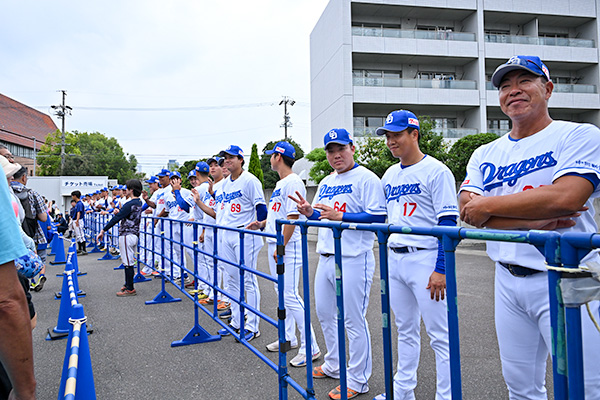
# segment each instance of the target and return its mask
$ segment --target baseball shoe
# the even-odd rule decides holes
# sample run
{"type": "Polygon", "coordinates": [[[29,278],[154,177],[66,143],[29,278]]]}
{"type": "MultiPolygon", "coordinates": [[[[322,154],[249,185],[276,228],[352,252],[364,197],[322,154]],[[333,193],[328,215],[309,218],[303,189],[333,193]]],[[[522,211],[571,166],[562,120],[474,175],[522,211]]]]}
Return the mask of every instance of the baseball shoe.
{"type": "Polygon", "coordinates": [[[231,309],[228,309],[220,313],[219,314],[219,318],[223,319],[227,319],[231,317],[232,315],[231,309]]]}
{"type": "MultiPolygon", "coordinates": [[[[340,385],[335,388],[329,392],[328,396],[332,399],[337,400],[342,398],[341,393],[341,385],[340,385]]],[[[356,397],[362,393],[358,392],[349,388],[347,390],[347,399],[351,399],[356,397]]]]}
{"type": "MultiPolygon", "coordinates": [[[[216,333],[223,337],[231,335],[231,332],[228,330],[224,328],[222,328],[216,333]]],[[[239,334],[239,328],[234,328],[233,326],[229,325],[229,327],[237,333],[239,334]]]]}
{"type": "MultiPolygon", "coordinates": [[[[271,343],[266,346],[267,351],[272,352],[278,352],[279,350],[279,341],[276,341],[271,343]]],[[[299,345],[297,344],[292,344],[289,349],[293,349],[298,348],[299,345]]]]}
{"type": "Polygon", "coordinates": [[[221,301],[218,304],[217,308],[219,312],[229,310],[230,308],[230,304],[229,302],[221,301]]]}
{"type": "Polygon", "coordinates": [[[187,281],[189,278],[186,278],[186,280],[185,287],[188,288],[192,288],[196,285],[195,284],[194,280],[192,280],[190,279],[188,283],[187,281]]]}
{"type": "Polygon", "coordinates": [[[322,366],[317,366],[313,368],[313,373],[312,371],[313,378],[317,379],[326,378],[330,378],[334,379],[334,378],[328,375],[323,371],[322,366]]]}
{"type": "Polygon", "coordinates": [[[126,287],[123,291],[123,289],[115,294],[119,297],[133,296],[137,295],[137,293],[135,289],[131,290],[127,290],[126,287]]]}
{"type": "Polygon", "coordinates": [[[386,400],[387,396],[386,398],[386,393],[382,393],[384,394],[380,394],[376,396],[375,396],[373,400],[386,400]]]}
{"type": "MultiPolygon", "coordinates": [[[[301,367],[305,367],[307,363],[306,356],[307,355],[299,353],[290,361],[290,365],[294,367],[300,368],[301,367]]],[[[321,352],[319,351],[312,355],[312,361],[314,361],[321,357],[321,352]]]]}
{"type": "MultiPolygon", "coordinates": [[[[245,329],[243,335],[239,335],[242,337],[247,341],[250,341],[261,336],[260,331],[252,332],[248,330],[245,329]]],[[[236,341],[239,342],[239,341],[236,337],[236,341]]]]}
{"type": "MultiPolygon", "coordinates": [[[[210,305],[214,304],[214,299],[212,298],[208,298],[208,295],[206,298],[200,299],[198,303],[204,305],[210,305]]],[[[221,303],[221,300],[218,300],[219,304],[221,303]]]]}

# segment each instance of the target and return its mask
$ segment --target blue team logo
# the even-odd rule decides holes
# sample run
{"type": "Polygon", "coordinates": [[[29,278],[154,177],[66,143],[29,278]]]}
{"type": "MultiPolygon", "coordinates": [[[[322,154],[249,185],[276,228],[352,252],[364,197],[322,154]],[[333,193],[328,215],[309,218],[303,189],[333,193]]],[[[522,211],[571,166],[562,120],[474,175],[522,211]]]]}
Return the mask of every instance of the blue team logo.
{"type": "Polygon", "coordinates": [[[387,124],[391,124],[393,121],[393,114],[391,113],[387,116],[385,124],[386,123],[387,124]]]}
{"type": "Polygon", "coordinates": [[[414,194],[418,195],[422,193],[420,189],[420,183],[414,183],[410,184],[404,184],[397,186],[392,187],[389,183],[385,187],[386,199],[388,203],[395,200],[399,202],[401,197],[404,196],[414,194]]]}
{"type": "Polygon", "coordinates": [[[281,189],[276,189],[278,190],[274,190],[270,198],[271,199],[276,198],[274,197],[279,197],[281,194],[281,189]]]}
{"type": "Polygon", "coordinates": [[[338,138],[337,137],[337,132],[335,130],[331,130],[328,134],[331,140],[338,138]]]}
{"type": "Polygon", "coordinates": [[[337,195],[346,194],[352,193],[352,183],[347,185],[332,186],[324,185],[320,187],[318,195],[319,200],[326,198],[331,199],[337,195]]]}
{"type": "Polygon", "coordinates": [[[484,191],[489,191],[497,187],[501,187],[505,182],[512,187],[517,183],[518,179],[537,171],[555,166],[558,162],[552,157],[553,151],[552,151],[524,160],[504,166],[496,166],[495,164],[487,162],[480,165],[480,170],[483,176],[484,191]]]}
{"type": "Polygon", "coordinates": [[[224,196],[222,200],[224,203],[228,203],[232,201],[243,196],[241,190],[240,190],[233,192],[224,194],[224,196]]]}
{"type": "Polygon", "coordinates": [[[221,193],[219,194],[215,197],[215,202],[218,204],[222,202],[223,200],[223,194],[221,193]]]}
{"type": "Polygon", "coordinates": [[[176,201],[168,201],[164,202],[166,203],[165,205],[167,209],[171,209],[177,207],[175,206],[179,206],[178,205],[176,201]]]}

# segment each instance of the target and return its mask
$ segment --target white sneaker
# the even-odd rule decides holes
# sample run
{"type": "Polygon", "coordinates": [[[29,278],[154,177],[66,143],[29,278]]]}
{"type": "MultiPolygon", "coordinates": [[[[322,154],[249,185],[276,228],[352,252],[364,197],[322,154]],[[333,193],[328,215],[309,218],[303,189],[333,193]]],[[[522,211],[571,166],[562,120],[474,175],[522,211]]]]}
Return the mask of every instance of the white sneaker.
{"type": "Polygon", "coordinates": [[[386,395],[384,392],[383,394],[378,395],[372,400],[386,400],[386,395]]]}
{"type": "MultiPolygon", "coordinates": [[[[278,352],[279,350],[279,341],[274,341],[276,342],[271,343],[266,346],[266,349],[270,352],[278,352]]],[[[298,348],[298,344],[293,345],[293,343],[290,348],[293,349],[298,348]]]]}
{"type": "MultiPolygon", "coordinates": [[[[290,361],[290,365],[294,367],[305,367],[307,362],[306,361],[306,355],[304,354],[299,353],[290,361]]],[[[312,360],[314,361],[318,359],[321,355],[321,354],[320,350],[318,352],[312,355],[312,360]]]]}

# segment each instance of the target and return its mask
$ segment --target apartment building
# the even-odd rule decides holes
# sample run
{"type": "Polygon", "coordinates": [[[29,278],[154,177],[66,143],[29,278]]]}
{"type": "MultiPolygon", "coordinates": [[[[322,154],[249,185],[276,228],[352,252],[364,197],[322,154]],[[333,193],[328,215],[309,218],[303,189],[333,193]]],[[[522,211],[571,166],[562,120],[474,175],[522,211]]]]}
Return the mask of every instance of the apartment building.
{"type": "Polygon", "coordinates": [[[450,140],[478,132],[504,133],[510,130],[510,121],[500,110],[497,90],[491,85],[490,78],[496,67],[515,54],[538,55],[548,67],[555,87],[549,106],[552,118],[600,124],[600,97],[598,90],[600,79],[598,44],[600,38],[597,18],[600,0],[331,0],[313,30],[310,36],[312,148],[322,146],[322,137],[330,128],[343,127],[354,132],[355,137],[372,135],[392,109],[407,108],[420,116],[429,115],[436,123],[436,130],[450,140]]]}

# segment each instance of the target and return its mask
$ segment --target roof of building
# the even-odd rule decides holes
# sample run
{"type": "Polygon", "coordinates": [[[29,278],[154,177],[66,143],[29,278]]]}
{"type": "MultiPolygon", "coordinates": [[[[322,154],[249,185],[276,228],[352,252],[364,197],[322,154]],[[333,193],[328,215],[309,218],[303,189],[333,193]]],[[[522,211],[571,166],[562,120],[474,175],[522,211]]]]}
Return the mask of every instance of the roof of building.
{"type": "Polygon", "coordinates": [[[45,114],[6,96],[0,94],[0,140],[31,148],[33,148],[34,142],[32,136],[37,139],[37,147],[40,148],[48,134],[56,131],[57,127],[49,115],[45,114]]]}

